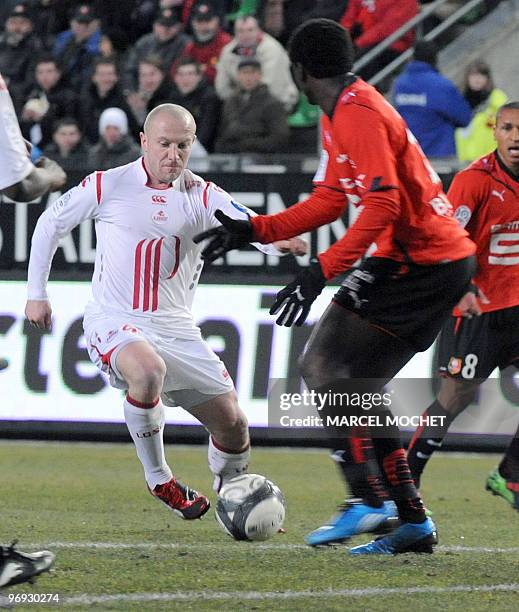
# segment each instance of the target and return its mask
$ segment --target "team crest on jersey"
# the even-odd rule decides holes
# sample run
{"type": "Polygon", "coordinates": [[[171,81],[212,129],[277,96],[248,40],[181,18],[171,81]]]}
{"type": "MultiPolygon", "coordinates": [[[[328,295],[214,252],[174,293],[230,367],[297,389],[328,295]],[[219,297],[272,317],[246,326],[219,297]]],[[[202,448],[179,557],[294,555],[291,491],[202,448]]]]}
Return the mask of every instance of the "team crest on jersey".
{"type": "Polygon", "coordinates": [[[163,223],[167,221],[169,217],[165,211],[161,210],[153,214],[151,218],[154,222],[159,224],[163,223]]]}
{"type": "Polygon", "coordinates": [[[448,368],[447,366],[448,371],[451,375],[455,375],[460,373],[462,366],[462,359],[457,357],[451,357],[448,364],[448,368]]]}

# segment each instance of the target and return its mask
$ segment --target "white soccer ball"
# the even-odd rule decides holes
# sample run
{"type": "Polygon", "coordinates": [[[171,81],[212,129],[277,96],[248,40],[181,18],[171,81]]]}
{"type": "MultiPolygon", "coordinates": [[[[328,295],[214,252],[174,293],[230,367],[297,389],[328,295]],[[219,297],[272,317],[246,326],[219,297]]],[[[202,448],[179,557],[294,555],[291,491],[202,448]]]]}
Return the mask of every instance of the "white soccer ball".
{"type": "Polygon", "coordinates": [[[237,540],[264,541],[279,531],[284,521],[286,505],[285,499],[282,492],[274,483],[263,476],[255,474],[242,474],[231,479],[224,484],[219,493],[216,508],[216,518],[223,530],[237,540]]]}

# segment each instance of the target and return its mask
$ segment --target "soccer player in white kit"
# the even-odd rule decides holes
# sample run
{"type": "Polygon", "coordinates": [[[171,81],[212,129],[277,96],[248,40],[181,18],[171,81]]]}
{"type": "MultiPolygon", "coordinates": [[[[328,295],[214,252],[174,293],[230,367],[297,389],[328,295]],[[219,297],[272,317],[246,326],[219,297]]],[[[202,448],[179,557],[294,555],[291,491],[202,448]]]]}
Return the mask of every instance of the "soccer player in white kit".
{"type": "MultiPolygon", "coordinates": [[[[34,166],[29,158],[27,148],[21,133],[11,98],[4,80],[0,73],[0,192],[17,201],[30,201],[42,195],[48,191],[62,187],[66,180],[66,175],[58,164],[45,158],[39,167],[34,166]]],[[[0,589],[25,582],[50,569],[54,562],[55,556],[52,552],[44,550],[33,553],[24,553],[14,549],[15,542],[9,547],[0,546],[0,589]]],[[[2,603],[0,596],[0,608],[2,603]]]]}
{"type": "MultiPolygon", "coordinates": [[[[200,248],[191,238],[199,232],[218,225],[213,213],[219,208],[236,219],[253,213],[231,199],[230,195],[186,169],[196,130],[194,119],[185,108],[171,104],[163,104],[152,110],[146,119],[141,137],[143,157],[132,163],[103,172],[94,172],[60,198],[40,217],[33,236],[28,277],[27,318],[40,328],[49,328],[51,321],[51,309],[46,290],[51,261],[60,238],[85,219],[95,219],[97,247],[92,287],[92,298],[86,308],[84,319],[85,338],[91,359],[102,370],[109,373],[112,386],[128,389],[124,404],[125,419],[136,448],[150,492],[184,519],[200,518],[209,508],[209,499],[176,480],[166,461],[163,448],[164,405],[179,405],[195,416],[210,433],[208,455],[209,466],[215,477],[214,487],[216,492],[225,480],[247,470],[250,451],[247,419],[238,404],[233,383],[224,365],[202,338],[191,312],[191,305],[202,267],[200,248]]],[[[256,245],[260,250],[272,254],[281,254],[274,245],[256,245]]]]}

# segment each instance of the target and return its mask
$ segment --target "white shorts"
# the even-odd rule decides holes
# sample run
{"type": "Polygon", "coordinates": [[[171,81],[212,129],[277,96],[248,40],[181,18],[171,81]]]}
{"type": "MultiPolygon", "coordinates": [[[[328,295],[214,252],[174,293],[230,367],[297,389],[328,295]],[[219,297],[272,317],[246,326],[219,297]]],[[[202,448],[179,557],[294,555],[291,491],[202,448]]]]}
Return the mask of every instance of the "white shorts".
{"type": "Polygon", "coordinates": [[[160,336],[148,328],[125,322],[122,318],[111,316],[96,316],[85,320],[84,326],[87,349],[91,360],[99,369],[109,375],[111,386],[125,390],[129,387],[117,368],[117,355],[124,346],[135,341],[147,341],[162,358],[167,366],[162,396],[163,403],[168,406],[181,406],[186,409],[199,405],[215,397],[234,390],[234,384],[224,364],[203,339],[188,340],[165,336],[162,332],[160,336]]]}

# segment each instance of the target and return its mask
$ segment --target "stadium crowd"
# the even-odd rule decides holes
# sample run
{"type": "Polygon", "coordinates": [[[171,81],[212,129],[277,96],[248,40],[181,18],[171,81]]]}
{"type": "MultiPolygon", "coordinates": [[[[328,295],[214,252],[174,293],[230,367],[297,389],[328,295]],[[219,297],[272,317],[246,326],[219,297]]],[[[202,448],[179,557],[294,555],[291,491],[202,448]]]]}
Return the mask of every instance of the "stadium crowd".
{"type": "MultiPolygon", "coordinates": [[[[295,87],[285,46],[295,27],[313,17],[326,17],[341,22],[352,34],[357,60],[419,12],[421,3],[416,0],[366,2],[362,0],[128,0],[123,7],[115,0],[70,1],[60,0],[6,0],[0,9],[0,72],[8,83],[24,136],[33,146],[33,160],[43,153],[66,168],[109,168],[134,159],[141,153],[137,143],[144,116],[166,100],[188,108],[198,123],[198,140],[192,157],[203,157],[210,153],[304,153],[295,134],[317,129],[318,112],[295,87]]],[[[451,106],[451,117],[438,133],[446,134],[444,142],[428,151],[419,127],[433,115],[444,121],[441,108],[411,108],[409,112],[425,115],[416,121],[419,142],[431,156],[455,155],[455,138],[461,160],[476,159],[482,152],[466,138],[474,138],[472,117],[477,127],[476,138],[491,139],[492,114],[502,101],[502,95],[494,96],[489,66],[482,67],[489,80],[475,96],[466,84],[465,98],[454,88],[450,99],[439,97],[451,106]],[[464,128],[465,132],[454,135],[455,128],[464,128]]],[[[359,73],[367,80],[379,69],[415,43],[415,33],[411,30],[359,73]]],[[[420,55],[411,62],[412,77],[425,79],[424,88],[442,78],[432,64],[427,70],[420,55]]],[[[452,0],[442,11],[454,8],[461,3],[452,0]]],[[[313,150],[317,138],[309,139],[313,150]]]]}

